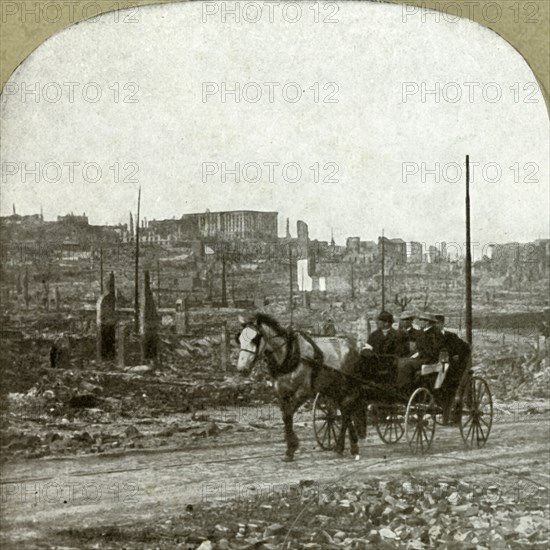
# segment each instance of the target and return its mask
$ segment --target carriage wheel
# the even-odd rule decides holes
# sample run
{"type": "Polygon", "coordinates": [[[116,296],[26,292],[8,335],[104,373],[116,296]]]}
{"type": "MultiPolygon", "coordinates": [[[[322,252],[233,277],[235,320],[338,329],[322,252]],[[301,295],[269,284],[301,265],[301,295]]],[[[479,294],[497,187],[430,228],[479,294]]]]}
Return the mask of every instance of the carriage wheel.
{"type": "Polygon", "coordinates": [[[342,416],[335,401],[328,397],[318,393],[315,399],[313,407],[313,424],[316,441],[323,450],[334,450],[337,440],[342,428],[342,416]]]}
{"type": "Polygon", "coordinates": [[[389,444],[395,444],[401,439],[405,431],[403,415],[399,413],[397,408],[395,407],[374,406],[372,410],[375,426],[379,436],[384,443],[389,444]]]}
{"type": "Polygon", "coordinates": [[[493,417],[493,408],[491,392],[487,383],[483,378],[473,376],[465,386],[462,392],[460,400],[461,413],[460,422],[460,429],[463,440],[465,444],[469,449],[476,448],[482,448],[486,443],[491,430],[493,417]]]}
{"type": "Polygon", "coordinates": [[[409,400],[406,411],[405,418],[405,434],[410,447],[413,454],[424,454],[429,450],[434,436],[436,423],[436,409],[433,396],[430,391],[425,388],[419,388],[414,391],[409,400]]]}

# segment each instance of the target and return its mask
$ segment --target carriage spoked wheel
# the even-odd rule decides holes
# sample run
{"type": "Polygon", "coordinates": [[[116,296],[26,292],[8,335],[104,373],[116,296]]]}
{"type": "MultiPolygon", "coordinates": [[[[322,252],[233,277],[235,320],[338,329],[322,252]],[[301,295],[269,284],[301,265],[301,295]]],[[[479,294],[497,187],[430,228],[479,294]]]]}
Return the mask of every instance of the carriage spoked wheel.
{"type": "Polygon", "coordinates": [[[336,445],[338,435],[340,434],[342,427],[342,417],[338,407],[335,401],[328,397],[318,393],[315,399],[313,407],[313,424],[316,441],[323,450],[334,450],[336,445]]]}
{"type": "Polygon", "coordinates": [[[493,406],[491,393],[487,383],[483,378],[472,376],[465,386],[461,394],[460,403],[461,412],[460,421],[460,429],[463,440],[466,446],[470,449],[484,447],[491,431],[493,416],[493,406]]]}
{"type": "Polygon", "coordinates": [[[405,435],[413,454],[424,454],[429,450],[434,436],[436,424],[436,416],[437,410],[435,405],[434,398],[430,391],[425,388],[419,388],[414,391],[409,400],[406,411],[405,418],[405,435]]]}
{"type": "Polygon", "coordinates": [[[379,436],[382,441],[387,444],[395,444],[401,439],[405,431],[403,414],[394,406],[386,406],[376,405],[372,407],[372,412],[374,419],[374,423],[379,436]]]}

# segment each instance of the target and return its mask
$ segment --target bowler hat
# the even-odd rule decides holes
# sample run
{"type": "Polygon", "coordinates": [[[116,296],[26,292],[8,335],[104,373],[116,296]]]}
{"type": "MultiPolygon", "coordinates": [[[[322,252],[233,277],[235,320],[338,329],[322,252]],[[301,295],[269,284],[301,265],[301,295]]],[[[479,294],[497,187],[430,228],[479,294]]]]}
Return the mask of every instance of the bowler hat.
{"type": "Polygon", "coordinates": [[[437,321],[444,322],[445,320],[445,316],[442,314],[435,314],[434,316],[436,320],[437,321]]]}
{"type": "Polygon", "coordinates": [[[407,311],[405,312],[403,312],[400,317],[401,320],[412,320],[416,318],[416,316],[413,312],[407,311]]]}
{"type": "Polygon", "coordinates": [[[378,319],[379,320],[384,322],[393,323],[393,315],[390,313],[386,311],[383,311],[379,314],[378,319]]]}

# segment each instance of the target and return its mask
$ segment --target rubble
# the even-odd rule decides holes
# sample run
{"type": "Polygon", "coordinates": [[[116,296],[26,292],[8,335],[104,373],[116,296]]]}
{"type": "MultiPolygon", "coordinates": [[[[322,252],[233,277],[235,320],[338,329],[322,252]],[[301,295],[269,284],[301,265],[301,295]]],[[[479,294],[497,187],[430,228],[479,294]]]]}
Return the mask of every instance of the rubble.
{"type": "MultiPolygon", "coordinates": [[[[221,505],[207,502],[195,507],[189,507],[183,514],[164,517],[147,529],[149,545],[163,550],[173,547],[175,539],[191,547],[233,550],[247,548],[274,549],[283,547],[293,549],[364,549],[368,548],[414,550],[436,548],[460,549],[465,548],[514,550],[518,548],[545,548],[550,537],[548,498],[547,490],[524,500],[518,500],[512,492],[502,494],[496,499],[461,488],[460,504],[452,505],[448,500],[460,483],[450,480],[446,487],[433,483],[432,477],[412,477],[404,484],[402,479],[356,481],[344,486],[332,484],[327,499],[320,500],[318,483],[301,485],[300,499],[273,494],[255,498],[226,501],[221,505]],[[338,505],[344,500],[360,505],[353,512],[338,505]]],[[[120,535],[129,548],[146,548],[132,543],[139,540],[143,524],[125,528],[120,535]]],[[[84,527],[78,532],[71,530],[71,537],[81,536],[91,540],[84,527]]]]}

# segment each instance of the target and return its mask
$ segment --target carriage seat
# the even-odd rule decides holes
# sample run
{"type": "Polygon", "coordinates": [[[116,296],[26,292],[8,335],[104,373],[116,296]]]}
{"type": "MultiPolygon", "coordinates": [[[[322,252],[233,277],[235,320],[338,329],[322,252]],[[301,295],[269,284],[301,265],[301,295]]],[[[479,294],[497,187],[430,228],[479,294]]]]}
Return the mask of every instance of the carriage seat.
{"type": "Polygon", "coordinates": [[[440,389],[444,381],[448,371],[450,367],[449,355],[446,350],[442,350],[440,354],[439,360],[437,363],[429,364],[423,364],[421,367],[421,376],[425,376],[433,374],[437,374],[434,384],[434,389],[440,389]]]}
{"type": "Polygon", "coordinates": [[[360,377],[366,380],[374,382],[381,382],[393,384],[397,380],[398,357],[394,355],[376,354],[372,352],[363,353],[367,350],[363,350],[361,354],[360,367],[360,377]]]}

